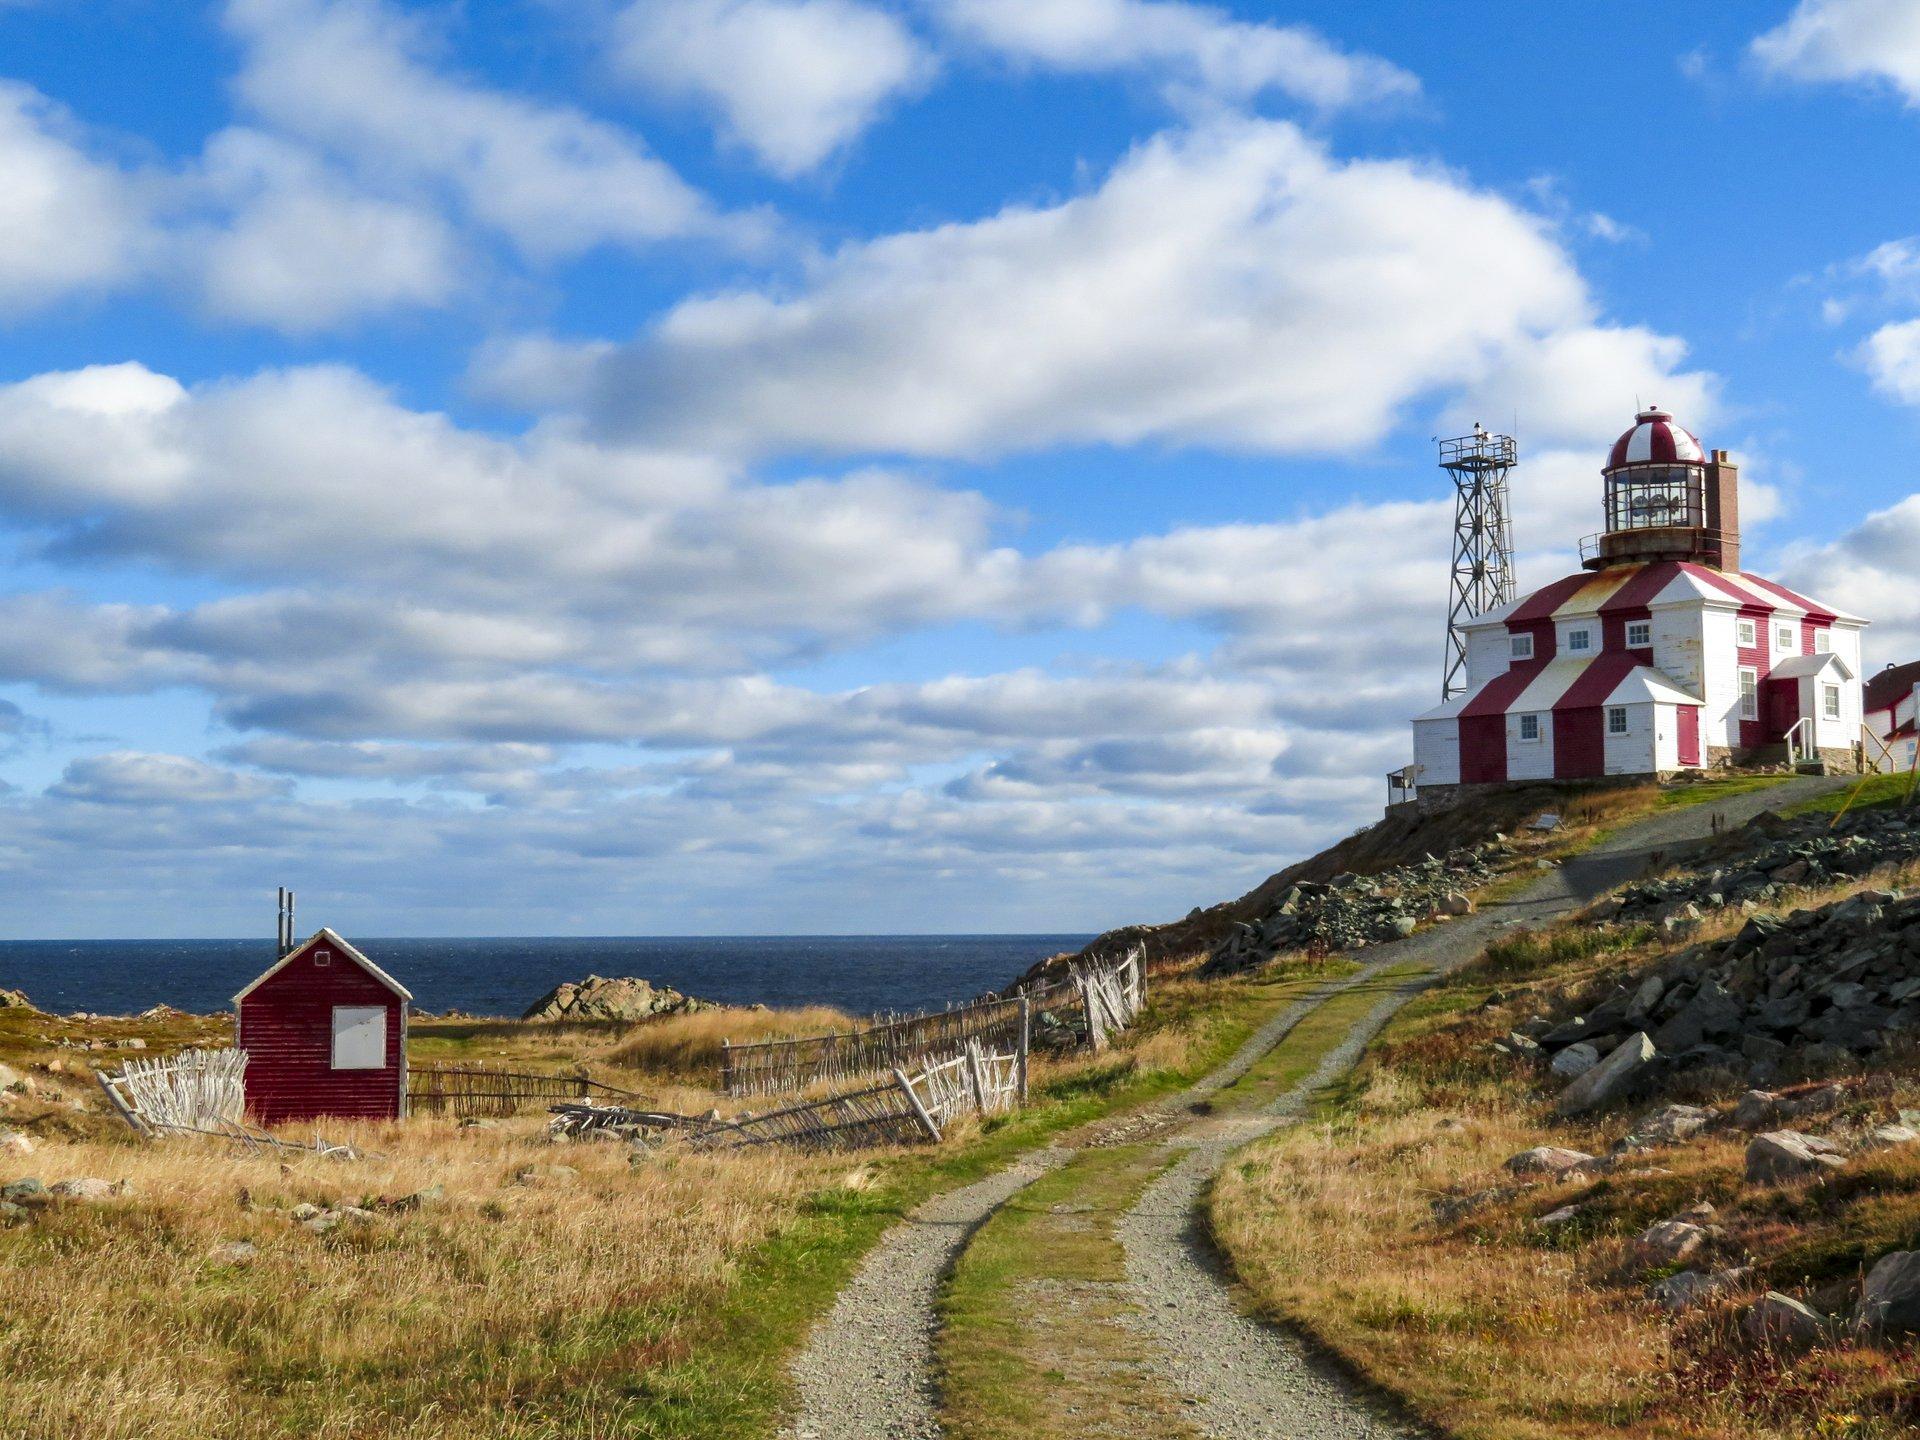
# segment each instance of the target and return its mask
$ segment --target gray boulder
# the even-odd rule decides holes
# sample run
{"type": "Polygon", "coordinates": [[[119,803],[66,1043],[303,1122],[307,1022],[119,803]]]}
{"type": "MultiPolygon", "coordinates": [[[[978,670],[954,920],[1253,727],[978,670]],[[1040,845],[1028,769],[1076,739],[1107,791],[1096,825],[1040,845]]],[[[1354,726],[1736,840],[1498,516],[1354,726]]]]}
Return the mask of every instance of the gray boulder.
{"type": "Polygon", "coordinates": [[[1712,1117],[1710,1112],[1704,1108],[1682,1104],[1671,1104],[1642,1118],[1621,1144],[1624,1149],[1643,1149],[1658,1145],[1678,1144],[1690,1139],[1704,1129],[1712,1117]]]}
{"type": "Polygon", "coordinates": [[[1724,1298],[1738,1290],[1751,1273],[1749,1266],[1706,1273],[1691,1270],[1679,1272],[1656,1283],[1649,1288],[1649,1294],[1661,1307],[1671,1313],[1684,1313],[1724,1298]]]}
{"type": "Polygon", "coordinates": [[[1551,1069],[1553,1073],[1567,1079],[1574,1079],[1592,1069],[1599,1061],[1600,1057],[1594,1046],[1583,1041],[1568,1046],[1555,1055],[1551,1063],[1551,1069]]]}
{"type": "Polygon", "coordinates": [[[1856,1325],[1867,1331],[1901,1334],[1920,1331],[1920,1251],[1896,1251],[1883,1256],[1868,1274],[1854,1317],[1856,1325]]]}
{"type": "Polygon", "coordinates": [[[1644,1266],[1669,1265],[1687,1259],[1705,1243],[1708,1233],[1700,1226],[1684,1220],[1673,1219],[1655,1223],[1634,1239],[1630,1248],[1634,1259],[1644,1266]]]}
{"type": "Polygon", "coordinates": [[[1579,1151],[1555,1146],[1539,1146],[1512,1156],[1505,1162],[1505,1168],[1516,1174],[1562,1174],[1593,1163],[1596,1157],[1579,1151]]]}
{"type": "Polygon", "coordinates": [[[1831,1325],[1828,1319],[1801,1302],[1778,1292],[1770,1291],[1744,1313],[1741,1320],[1742,1330],[1751,1342],[1778,1350],[1795,1352],[1811,1348],[1822,1343],[1829,1337],[1831,1325]]]}
{"type": "Polygon", "coordinates": [[[1781,1116],[1779,1097],[1771,1092],[1756,1089],[1745,1092],[1737,1103],[1732,1116],[1736,1127],[1749,1132],[1757,1132],[1776,1122],[1781,1116]]]}
{"type": "Polygon", "coordinates": [[[1555,1112],[1563,1116],[1582,1113],[1624,1096],[1639,1082],[1657,1052],[1652,1041],[1644,1032],[1636,1032],[1611,1051],[1601,1062],[1573,1081],[1555,1103],[1555,1112]]]}
{"type": "Polygon", "coordinates": [[[1758,1135],[1748,1146],[1745,1159],[1745,1178],[1752,1183],[1767,1183],[1801,1179],[1844,1168],[1846,1161],[1845,1151],[1831,1141],[1790,1130],[1780,1130],[1758,1135]]]}

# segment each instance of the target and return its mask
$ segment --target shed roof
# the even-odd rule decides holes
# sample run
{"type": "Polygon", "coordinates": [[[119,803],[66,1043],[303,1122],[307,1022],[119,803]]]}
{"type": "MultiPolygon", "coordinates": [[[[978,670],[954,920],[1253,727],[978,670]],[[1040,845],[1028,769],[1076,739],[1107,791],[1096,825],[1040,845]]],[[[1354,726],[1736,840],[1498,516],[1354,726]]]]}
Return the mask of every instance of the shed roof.
{"type": "Polygon", "coordinates": [[[233,997],[233,1004],[238,1005],[260,986],[296,959],[322,942],[336,948],[405,1002],[411,1002],[411,993],[366,956],[330,928],[323,927],[307,940],[294,948],[251,982],[233,997]]]}

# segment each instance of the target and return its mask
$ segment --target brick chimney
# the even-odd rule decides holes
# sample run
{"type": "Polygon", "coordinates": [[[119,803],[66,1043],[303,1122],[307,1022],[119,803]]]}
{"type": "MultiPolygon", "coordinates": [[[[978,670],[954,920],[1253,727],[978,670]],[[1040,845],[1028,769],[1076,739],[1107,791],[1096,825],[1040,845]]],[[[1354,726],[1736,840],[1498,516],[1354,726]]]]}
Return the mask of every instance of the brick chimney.
{"type": "Polygon", "coordinates": [[[1709,563],[1724,572],[1739,573],[1741,552],[1739,528],[1738,469],[1725,450],[1713,450],[1706,473],[1705,514],[1709,563]]]}

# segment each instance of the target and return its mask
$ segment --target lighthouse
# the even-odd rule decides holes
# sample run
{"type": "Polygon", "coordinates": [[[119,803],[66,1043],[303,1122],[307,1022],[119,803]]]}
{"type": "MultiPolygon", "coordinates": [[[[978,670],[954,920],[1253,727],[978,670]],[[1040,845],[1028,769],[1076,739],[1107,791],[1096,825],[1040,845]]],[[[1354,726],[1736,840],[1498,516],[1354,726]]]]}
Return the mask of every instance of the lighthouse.
{"type": "Polygon", "coordinates": [[[1478,787],[1534,781],[1664,777],[1683,770],[1783,760],[1848,772],[1859,768],[1862,721],[1861,640],[1867,621],[1741,569],[1738,470],[1725,451],[1709,452],[1664,409],[1649,407],[1614,443],[1601,470],[1604,529],[1580,542],[1582,570],[1465,623],[1466,689],[1413,720],[1416,782],[1422,804],[1443,804],[1478,787]]]}

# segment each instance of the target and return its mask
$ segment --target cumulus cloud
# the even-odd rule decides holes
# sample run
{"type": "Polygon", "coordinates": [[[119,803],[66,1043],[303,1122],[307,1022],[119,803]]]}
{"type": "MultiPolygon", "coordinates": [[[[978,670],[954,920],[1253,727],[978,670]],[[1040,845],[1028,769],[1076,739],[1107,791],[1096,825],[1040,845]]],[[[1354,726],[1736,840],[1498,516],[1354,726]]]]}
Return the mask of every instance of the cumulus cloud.
{"type": "Polygon", "coordinates": [[[1785,22],[1753,40],[1750,51],[1765,71],[1788,78],[1809,81],[1862,81],[1890,86],[1910,105],[1920,105],[1920,11],[1906,0],[1800,0],[1785,22]]]}
{"type": "Polygon", "coordinates": [[[1027,66],[1071,72],[1142,72],[1159,79],[1177,98],[1246,101],[1272,91],[1323,110],[1343,109],[1405,98],[1418,93],[1419,83],[1410,73],[1378,57],[1345,52],[1308,27],[1238,21],[1217,7],[1174,0],[926,0],[933,14],[959,39],[1027,66]]]}
{"type": "MultiPolygon", "coordinates": [[[[1246,121],[1163,134],[1140,146],[1094,189],[1052,207],[1010,207],[991,217],[851,245],[825,260],[798,291],[740,290],[682,302],[629,347],[599,358],[590,404],[602,425],[619,433],[745,452],[801,450],[976,456],[1075,443],[1172,443],[1271,451],[1353,453],[1379,440],[1413,398],[1472,385],[1508,361],[1594,329],[1593,305],[1576,271],[1536,218],[1451,176],[1401,161],[1337,161],[1290,123],[1246,121]]],[[[1679,351],[1654,335],[1602,331],[1591,348],[1614,350],[1630,374],[1587,377],[1596,391],[1657,371],[1679,351]]],[[[1575,386],[1556,386],[1552,403],[1587,405],[1575,386]]]]}
{"type": "Polygon", "coordinates": [[[876,122],[889,102],[925,82],[935,68],[931,55],[900,21],[881,9],[851,0],[640,0],[620,11],[613,24],[612,62],[617,72],[651,92],[695,98],[718,111],[727,138],[751,151],[769,170],[789,178],[809,172],[876,122]]]}
{"type": "Polygon", "coordinates": [[[75,291],[98,291],[127,279],[143,262],[143,250],[151,239],[147,203],[136,177],[95,156],[72,116],[28,86],[0,79],[0,313],[34,309],[75,291]]]}
{"type": "Polygon", "coordinates": [[[284,782],[244,776],[201,761],[179,755],[123,750],[72,761],[48,793],[58,798],[91,804],[128,806],[198,804],[216,805],[252,801],[288,793],[290,787],[284,782]]]}
{"type": "Polygon", "coordinates": [[[252,110],[279,130],[325,148],[379,182],[428,185],[452,198],[474,221],[502,232],[529,255],[552,259],[606,244],[646,244],[673,237],[718,235],[738,229],[635,135],[568,105],[539,102],[444,73],[428,62],[429,40],[420,22],[374,0],[227,0],[225,22],[244,49],[236,88],[252,110]]]}
{"type": "Polygon", "coordinates": [[[1920,591],[1914,584],[1916,557],[1920,557],[1920,493],[1874,513],[1846,534],[1829,544],[1796,546],[1787,552],[1781,569],[1789,584],[1823,600],[1869,618],[1873,623],[1865,639],[1869,669],[1920,658],[1920,591]]]}

